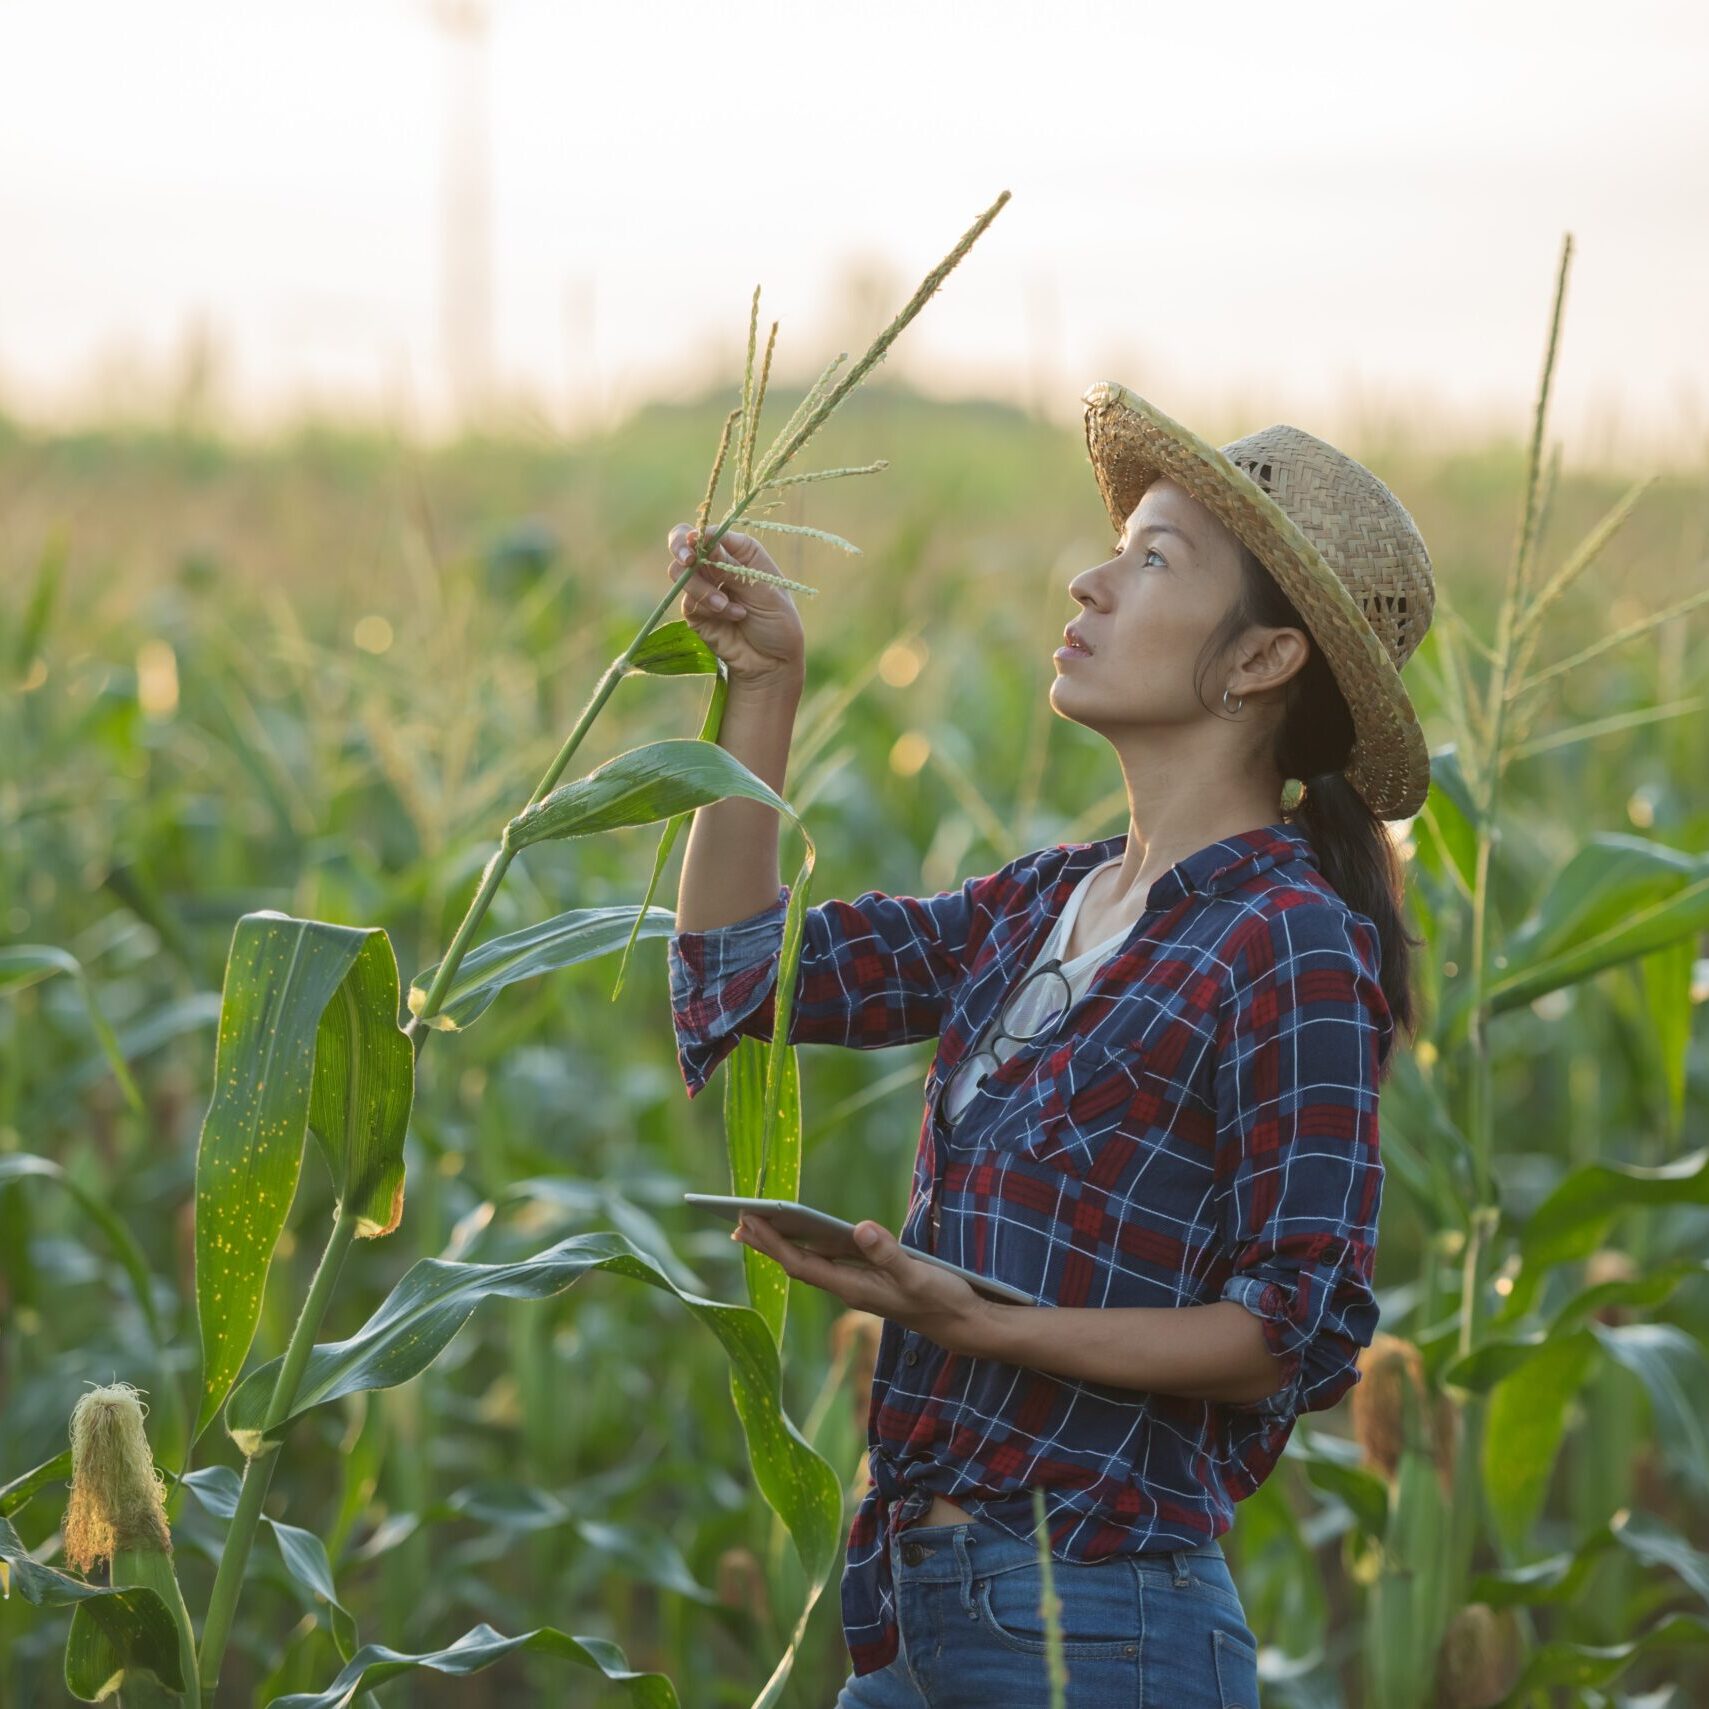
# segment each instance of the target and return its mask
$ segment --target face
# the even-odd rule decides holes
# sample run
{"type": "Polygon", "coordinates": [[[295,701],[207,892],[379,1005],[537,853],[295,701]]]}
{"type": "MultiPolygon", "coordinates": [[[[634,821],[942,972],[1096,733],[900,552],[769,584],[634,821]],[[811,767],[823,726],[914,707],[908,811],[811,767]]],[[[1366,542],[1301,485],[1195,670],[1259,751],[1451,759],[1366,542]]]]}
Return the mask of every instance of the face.
{"type": "MultiPolygon", "coordinates": [[[[1092,652],[1058,652],[1052,707],[1077,721],[1107,732],[1124,725],[1154,726],[1209,717],[1195,694],[1194,675],[1203,645],[1240,590],[1239,543],[1214,515],[1166,477],[1151,484],[1129,517],[1121,539],[1105,562],[1074,577],[1068,591],[1082,608],[1071,622],[1092,652]]],[[[1206,682],[1205,697],[1214,702],[1221,691],[1221,679],[1206,682]]]]}

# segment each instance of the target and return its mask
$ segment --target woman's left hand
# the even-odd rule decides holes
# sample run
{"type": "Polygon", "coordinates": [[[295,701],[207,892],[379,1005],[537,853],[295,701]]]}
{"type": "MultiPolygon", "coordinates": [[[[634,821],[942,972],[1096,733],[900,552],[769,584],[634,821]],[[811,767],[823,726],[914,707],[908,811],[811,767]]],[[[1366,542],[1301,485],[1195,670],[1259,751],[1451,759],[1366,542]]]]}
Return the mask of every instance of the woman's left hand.
{"type": "Polygon", "coordinates": [[[994,1306],[960,1277],[914,1258],[892,1233],[870,1220],[856,1225],[856,1239],[864,1254],[864,1263],[837,1261],[812,1252],[781,1235],[762,1215],[743,1214],[732,1237],[773,1258],[791,1277],[827,1291],[850,1307],[895,1320],[953,1353],[973,1353],[979,1329],[984,1325],[994,1306]]]}

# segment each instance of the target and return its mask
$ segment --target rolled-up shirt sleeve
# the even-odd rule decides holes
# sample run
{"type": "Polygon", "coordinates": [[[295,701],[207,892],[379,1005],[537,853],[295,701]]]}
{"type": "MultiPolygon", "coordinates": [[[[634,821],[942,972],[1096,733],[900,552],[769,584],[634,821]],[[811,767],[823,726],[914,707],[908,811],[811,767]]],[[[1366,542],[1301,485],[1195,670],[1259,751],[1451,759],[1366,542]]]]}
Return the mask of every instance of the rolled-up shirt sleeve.
{"type": "MultiPolygon", "coordinates": [[[[938,1036],[958,979],[986,924],[1009,867],[997,874],[967,879],[959,888],[925,898],[896,897],[871,889],[852,901],[832,900],[806,908],[788,1042],[822,1042],[869,1050],[938,1036]]],[[[775,988],[791,886],[784,884],[768,907],[737,922],[709,930],[674,933],[668,939],[667,966],[679,1065],[688,1097],[694,1098],[742,1035],[770,1040],[775,1020],[775,988]]]]}
{"type": "Polygon", "coordinates": [[[1278,1367],[1279,1388],[1259,1401],[1221,1403],[1266,1428],[1333,1405],[1358,1381],[1357,1354],[1372,1341],[1379,1314],[1372,1287],[1383,1174],[1378,1142],[1378,1078],[1393,1037],[1393,1021],[1378,979],[1379,946],[1369,918],[1331,903],[1312,902],[1275,910],[1240,940],[1220,1027],[1216,1078],[1218,1175],[1223,1181],[1222,1228],[1232,1272],[1220,1292],[1255,1314],[1278,1367]]]}

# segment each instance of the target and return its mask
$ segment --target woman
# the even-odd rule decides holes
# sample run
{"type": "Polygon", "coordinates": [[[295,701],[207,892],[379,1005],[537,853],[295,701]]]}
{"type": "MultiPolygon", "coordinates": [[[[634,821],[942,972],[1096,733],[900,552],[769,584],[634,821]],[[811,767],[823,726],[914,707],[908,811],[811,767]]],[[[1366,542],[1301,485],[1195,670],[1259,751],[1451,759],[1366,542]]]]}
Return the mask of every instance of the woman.
{"type": "MultiPolygon", "coordinates": [[[[871,1268],[831,1264],[748,1217],[736,1233],[798,1278],[884,1319],[868,1417],[871,1480],[850,1529],[841,1600],[853,1671],[837,1701],[849,1709],[1044,1703],[1048,1694],[1031,1491],[1043,1491],[1071,1704],[1257,1709],[1257,1647],[1217,1539],[1276,1464],[1299,1412],[1331,1407],[1353,1384],[1379,1318],[1371,1287],[1382,1181],[1376,1102],[1397,1026],[1414,1027],[1401,865],[1382,821],[1415,814],[1429,785],[1428,750],[1398,673],[1428,628],[1435,598],[1429,556],[1407,511],[1371,472],[1310,434],[1276,425],[1217,450],[1121,386],[1102,382],[1083,395],[1090,462],[1118,536],[1111,556],[1069,584],[1082,609],[1057,656],[1052,707],[1110,741],[1126,778],[1131,823],[1122,835],[1033,851],[937,897],[830,900],[807,911],[790,1040],[872,1048],[936,1037],[908,1214],[899,1236],[863,1222],[871,1268]],[[1001,1304],[908,1253],[928,1250],[1028,1291],[1038,1306],[1001,1304]]],[[[681,1064],[690,1097],[742,1034],[769,1039],[787,888],[778,882],[775,809],[735,799],[698,809],[686,851],[668,967],[681,1064]]],[[[780,793],[804,670],[801,624],[786,592],[709,565],[684,588],[683,614],[730,669],[721,743],[780,793]]],[[[756,541],[732,532],[725,561],[775,568],[756,541]]]]}

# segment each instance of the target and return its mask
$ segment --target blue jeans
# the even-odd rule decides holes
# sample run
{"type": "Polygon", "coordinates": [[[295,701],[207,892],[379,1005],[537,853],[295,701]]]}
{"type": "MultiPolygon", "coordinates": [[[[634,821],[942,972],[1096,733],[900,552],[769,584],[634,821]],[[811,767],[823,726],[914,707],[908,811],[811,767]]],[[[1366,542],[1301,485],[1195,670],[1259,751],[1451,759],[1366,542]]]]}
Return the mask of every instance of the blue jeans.
{"type": "MultiPolygon", "coordinates": [[[[1050,1562],[1055,1592],[1061,1598],[1060,1624],[1068,1709],[1258,1709],[1257,1644],[1219,1543],[1212,1541],[1194,1549],[1112,1556],[1094,1563],[1050,1562]]],[[[910,1525],[890,1544],[901,1637],[900,1654],[882,1670],[846,1680],[834,1709],[1039,1709],[1049,1701],[1040,1571],[1035,1547],[982,1520],[953,1525],[910,1525]]]]}

